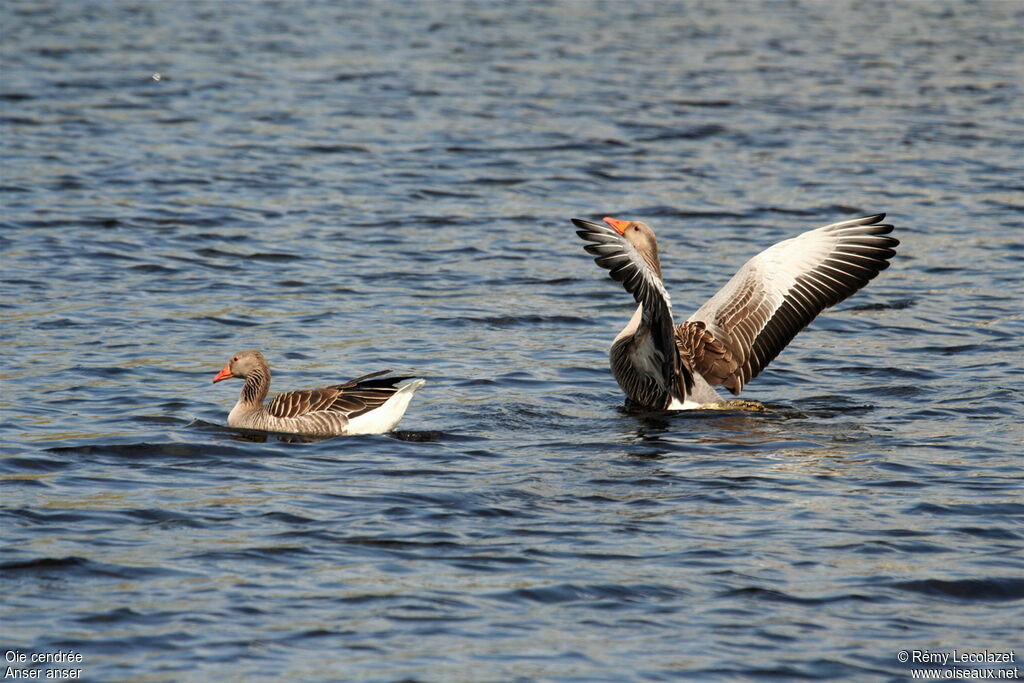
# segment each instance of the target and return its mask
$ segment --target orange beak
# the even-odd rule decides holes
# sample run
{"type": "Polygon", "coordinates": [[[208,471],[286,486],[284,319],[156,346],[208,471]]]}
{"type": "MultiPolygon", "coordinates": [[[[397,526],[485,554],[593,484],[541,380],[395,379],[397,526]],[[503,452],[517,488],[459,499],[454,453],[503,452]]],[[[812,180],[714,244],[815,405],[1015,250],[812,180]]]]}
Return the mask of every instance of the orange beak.
{"type": "Polygon", "coordinates": [[[213,383],[216,383],[226,379],[234,377],[231,371],[230,366],[230,362],[224,366],[224,368],[212,379],[213,383]]]}
{"type": "Polygon", "coordinates": [[[614,218],[606,217],[602,219],[611,227],[617,231],[620,235],[624,233],[630,222],[628,221],[616,219],[614,218]]]}

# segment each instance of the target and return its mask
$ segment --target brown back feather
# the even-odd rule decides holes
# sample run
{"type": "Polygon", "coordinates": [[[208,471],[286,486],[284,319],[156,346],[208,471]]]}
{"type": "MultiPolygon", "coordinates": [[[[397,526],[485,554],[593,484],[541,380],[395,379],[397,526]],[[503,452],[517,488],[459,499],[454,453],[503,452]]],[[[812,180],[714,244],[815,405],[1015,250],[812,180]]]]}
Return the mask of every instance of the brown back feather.
{"type": "Polygon", "coordinates": [[[390,369],[367,374],[344,383],[315,389],[287,392],[278,395],[266,405],[267,412],[276,417],[298,417],[312,412],[323,411],[339,412],[351,419],[381,406],[399,390],[392,385],[411,377],[379,377],[390,372],[390,369]]]}
{"type": "Polygon", "coordinates": [[[701,375],[712,385],[722,384],[735,395],[739,393],[742,385],[737,382],[734,376],[741,364],[732,351],[719,340],[715,338],[702,321],[688,321],[675,326],[675,338],[682,360],[688,367],[701,375]]]}

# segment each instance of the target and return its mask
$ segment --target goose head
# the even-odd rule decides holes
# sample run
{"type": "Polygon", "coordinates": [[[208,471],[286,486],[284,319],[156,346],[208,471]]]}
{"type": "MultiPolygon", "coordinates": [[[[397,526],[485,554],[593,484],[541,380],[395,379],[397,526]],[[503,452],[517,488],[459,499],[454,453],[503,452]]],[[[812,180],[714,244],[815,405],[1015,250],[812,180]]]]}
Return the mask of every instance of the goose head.
{"type": "Polygon", "coordinates": [[[254,374],[269,375],[269,369],[266,359],[259,350],[251,349],[235,353],[224,367],[213,379],[213,384],[229,378],[238,378],[245,379],[254,374]]]}
{"type": "Polygon", "coordinates": [[[661,277],[660,262],[655,234],[651,227],[642,221],[629,221],[606,217],[602,220],[611,227],[636,249],[649,266],[661,277]]]}

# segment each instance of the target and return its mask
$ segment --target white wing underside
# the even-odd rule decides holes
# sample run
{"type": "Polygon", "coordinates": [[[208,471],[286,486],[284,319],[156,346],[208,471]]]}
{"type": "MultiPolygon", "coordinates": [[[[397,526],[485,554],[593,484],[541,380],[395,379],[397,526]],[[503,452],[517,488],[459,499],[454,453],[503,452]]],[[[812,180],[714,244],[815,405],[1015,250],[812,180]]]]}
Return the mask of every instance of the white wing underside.
{"type": "Polygon", "coordinates": [[[880,224],[884,213],[828,225],[780,242],[753,257],[731,278],[729,282],[690,317],[687,323],[703,323],[708,331],[732,353],[739,368],[730,389],[736,393],[780,352],[790,340],[822,310],[843,300],[865,285],[888,265],[898,241],[887,236],[893,226],[880,224]]]}

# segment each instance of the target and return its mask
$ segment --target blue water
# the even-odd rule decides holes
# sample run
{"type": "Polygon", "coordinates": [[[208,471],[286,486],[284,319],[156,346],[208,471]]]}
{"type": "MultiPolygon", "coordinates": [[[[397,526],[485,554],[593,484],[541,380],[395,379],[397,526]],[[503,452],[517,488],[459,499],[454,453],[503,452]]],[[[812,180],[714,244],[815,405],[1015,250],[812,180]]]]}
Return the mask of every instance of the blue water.
{"type": "Polygon", "coordinates": [[[1024,221],[1024,3],[636,3],[527,1],[514,3],[332,2],[3,2],[0,101],[2,234],[0,649],[25,653],[78,652],[83,677],[95,681],[856,679],[905,680],[912,672],[898,651],[1024,651],[1024,410],[1022,404],[1024,221]],[[892,268],[802,333],[742,394],[767,409],[630,415],[607,367],[607,346],[632,313],[631,298],[584,254],[569,217],[643,218],[656,229],[677,316],[686,318],[753,253],[811,227],[884,210],[902,243],[892,268]],[[276,390],[317,386],[385,368],[428,378],[396,433],[307,443],[247,437],[223,426],[240,385],[209,382],[232,352],[256,346],[270,358],[276,390]]]}

